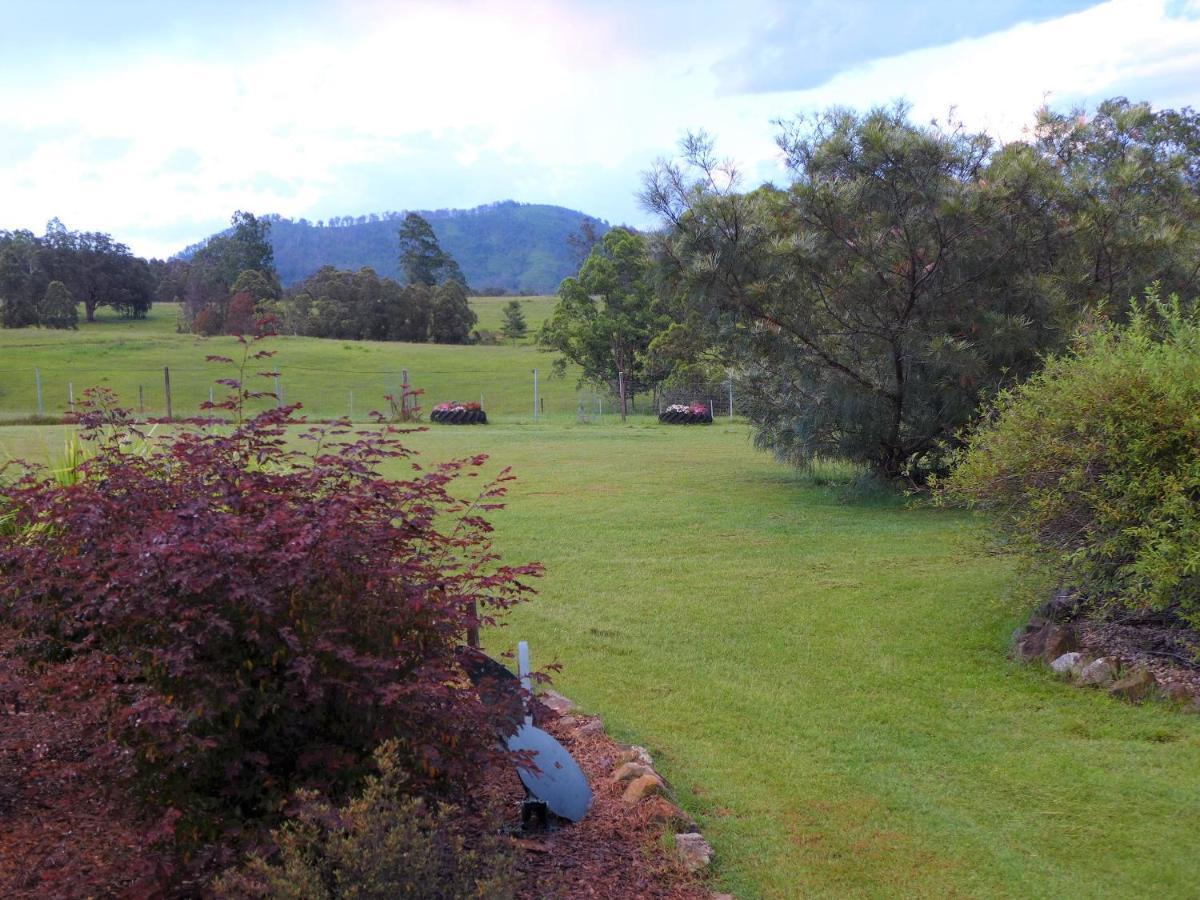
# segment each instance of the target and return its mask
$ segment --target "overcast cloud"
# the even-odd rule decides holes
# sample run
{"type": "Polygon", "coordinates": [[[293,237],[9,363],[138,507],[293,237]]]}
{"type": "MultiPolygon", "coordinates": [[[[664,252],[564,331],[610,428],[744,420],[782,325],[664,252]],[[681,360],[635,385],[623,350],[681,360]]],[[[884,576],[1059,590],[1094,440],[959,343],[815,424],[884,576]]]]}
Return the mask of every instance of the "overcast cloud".
{"type": "Polygon", "coordinates": [[[640,173],[690,129],[706,128],[754,180],[781,177],[770,120],[837,104],[865,107],[906,97],[920,118],[944,116],[951,105],[967,124],[1018,137],[1044,99],[1063,107],[1121,94],[1163,106],[1200,105],[1200,0],[1111,0],[1107,3],[1019,0],[983,3],[812,0],[808,2],[667,3],[464,0],[460,2],[208,2],[195,4],[111,2],[57,3],[22,11],[18,26],[0,33],[0,227],[42,228],[53,215],[75,228],[106,230],[144,254],[167,255],[221,227],[235,208],[310,218],[408,208],[467,207],[500,199],[563,204],[617,222],[646,223],[635,199],[640,173]]]}

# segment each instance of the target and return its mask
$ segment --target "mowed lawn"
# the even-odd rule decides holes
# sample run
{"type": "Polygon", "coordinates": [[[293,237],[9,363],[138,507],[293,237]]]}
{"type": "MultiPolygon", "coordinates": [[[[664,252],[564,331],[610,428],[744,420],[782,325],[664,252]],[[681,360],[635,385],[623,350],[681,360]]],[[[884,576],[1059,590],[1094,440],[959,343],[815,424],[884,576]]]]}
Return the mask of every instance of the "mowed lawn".
{"type": "MultiPolygon", "coordinates": [[[[482,428],[440,427],[409,439],[430,460],[486,451],[519,474],[507,509],[495,514],[498,547],[512,561],[540,560],[548,566],[539,597],[485,639],[497,652],[528,638],[537,664],[563,663],[556,687],[603,717],[614,736],[646,745],[717,850],[715,885],[740,897],[848,896],[1195,897],[1200,870],[1200,721],[1155,704],[1135,708],[1056,681],[1043,669],[1015,665],[1004,654],[1020,615],[1005,602],[1017,583],[1014,564],[982,553],[975,543],[977,525],[964,515],[883,498],[863,499],[777,464],[751,448],[744,427],[501,425],[482,428]]],[[[61,445],[62,428],[0,428],[0,446],[33,455],[61,445]]]]}
{"type": "MultiPolygon", "coordinates": [[[[533,369],[539,369],[539,392],[545,415],[563,422],[575,422],[581,397],[590,401],[590,391],[580,392],[574,370],[559,378],[550,377],[553,358],[529,343],[465,346],[329,340],[279,336],[268,343],[278,354],[272,361],[254,364],[250,372],[278,367],[285,402],[303,402],[305,414],[322,418],[350,415],[365,422],[372,410],[386,410],[385,394],[399,395],[403,369],[408,369],[411,385],[425,392],[420,401],[426,410],[441,401],[482,401],[490,416],[513,420],[533,419],[533,369]]],[[[101,309],[97,323],[82,323],[78,331],[57,331],[37,328],[0,330],[0,421],[25,418],[38,412],[35,368],[40,371],[45,413],[59,416],[67,407],[71,389],[77,398],[85,387],[102,385],[116,390],[125,405],[137,409],[141,395],[147,415],[165,415],[164,365],[170,368],[174,415],[195,415],[217,378],[230,377],[229,367],[204,362],[207,355],[237,356],[236,340],[229,337],[204,338],[175,332],[177,309],[174,304],[157,304],[146,320],[128,321],[101,309]]],[[[523,298],[530,328],[536,328],[552,306],[554,298],[523,298]]],[[[499,327],[501,307],[512,298],[475,298],[481,317],[499,327]]],[[[274,391],[272,379],[257,379],[259,389],[274,391]]]]}

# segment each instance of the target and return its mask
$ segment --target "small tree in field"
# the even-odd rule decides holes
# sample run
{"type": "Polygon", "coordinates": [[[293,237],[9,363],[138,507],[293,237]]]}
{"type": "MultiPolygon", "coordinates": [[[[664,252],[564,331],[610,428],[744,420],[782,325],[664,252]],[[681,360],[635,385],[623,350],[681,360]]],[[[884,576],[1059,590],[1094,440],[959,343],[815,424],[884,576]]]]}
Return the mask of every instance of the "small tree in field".
{"type": "Polygon", "coordinates": [[[62,281],[51,281],[37,306],[38,323],[44,327],[58,329],[76,329],[78,320],[77,305],[69,290],[62,281]]]}
{"type": "Polygon", "coordinates": [[[511,340],[514,344],[526,335],[528,330],[527,325],[521,305],[519,300],[511,300],[505,306],[503,313],[503,322],[501,331],[505,338],[511,340]]]}

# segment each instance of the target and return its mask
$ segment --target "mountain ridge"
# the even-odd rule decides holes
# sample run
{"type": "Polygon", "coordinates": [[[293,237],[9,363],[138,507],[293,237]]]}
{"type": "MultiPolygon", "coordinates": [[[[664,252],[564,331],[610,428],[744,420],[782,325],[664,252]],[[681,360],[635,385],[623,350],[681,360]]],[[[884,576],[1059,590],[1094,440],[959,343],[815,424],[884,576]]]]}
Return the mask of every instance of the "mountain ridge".
{"type": "MultiPolygon", "coordinates": [[[[554,293],[562,279],[576,273],[580,258],[567,239],[589,223],[597,236],[609,231],[609,223],[577,210],[548,204],[530,204],[504,200],[468,209],[415,210],[430,223],[441,247],[457,260],[473,291],[542,294],[554,293]]],[[[407,210],[355,216],[337,216],[314,223],[302,217],[294,220],[273,214],[262,217],[271,222],[270,238],[280,279],[285,286],[295,285],[324,265],[353,270],[368,266],[382,276],[405,280],[399,269],[397,232],[407,210]]],[[[181,250],[176,256],[187,259],[215,235],[181,250]]]]}

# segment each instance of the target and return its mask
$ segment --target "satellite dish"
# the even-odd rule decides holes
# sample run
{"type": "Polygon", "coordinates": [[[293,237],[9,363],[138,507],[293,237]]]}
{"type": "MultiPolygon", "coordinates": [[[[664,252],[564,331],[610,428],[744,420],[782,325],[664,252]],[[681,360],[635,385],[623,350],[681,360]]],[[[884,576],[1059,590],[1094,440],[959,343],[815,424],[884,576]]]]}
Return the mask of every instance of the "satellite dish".
{"type": "Polygon", "coordinates": [[[574,822],[582,819],[590,807],[592,794],[585,775],[570,754],[553,736],[527,722],[507,742],[510,751],[529,751],[537,771],[518,766],[518,775],[530,795],[543,802],[555,815],[574,822]]]}

